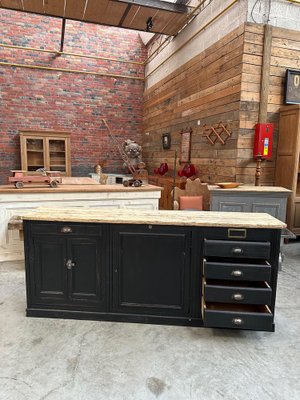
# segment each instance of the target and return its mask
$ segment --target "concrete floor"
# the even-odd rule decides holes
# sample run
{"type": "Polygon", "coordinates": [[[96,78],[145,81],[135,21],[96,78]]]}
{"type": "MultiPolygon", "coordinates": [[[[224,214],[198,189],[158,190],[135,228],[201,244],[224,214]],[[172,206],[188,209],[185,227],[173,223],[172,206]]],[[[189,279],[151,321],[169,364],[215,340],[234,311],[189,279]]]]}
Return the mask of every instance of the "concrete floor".
{"type": "Polygon", "coordinates": [[[22,263],[0,263],[0,400],[7,400],[103,400],[224,400],[300,400],[300,241],[292,241],[284,246],[285,258],[283,268],[279,275],[275,333],[149,325],[120,323],[30,318],[25,317],[25,300],[24,269],[22,263]]]}

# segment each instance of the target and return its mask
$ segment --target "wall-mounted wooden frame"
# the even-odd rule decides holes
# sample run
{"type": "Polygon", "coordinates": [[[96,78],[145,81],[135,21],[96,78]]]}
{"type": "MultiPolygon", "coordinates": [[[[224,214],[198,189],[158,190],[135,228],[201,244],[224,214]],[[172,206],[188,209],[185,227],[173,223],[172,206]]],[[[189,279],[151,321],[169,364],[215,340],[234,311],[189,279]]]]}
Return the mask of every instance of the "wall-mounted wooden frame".
{"type": "Polygon", "coordinates": [[[293,70],[287,69],[286,71],[285,92],[285,104],[300,104],[300,70],[293,70]]]}
{"type": "Polygon", "coordinates": [[[170,149],[171,145],[171,137],[170,133],[166,133],[162,134],[162,145],[163,149],[170,149]]]}
{"type": "Polygon", "coordinates": [[[187,130],[182,130],[181,133],[180,154],[179,159],[180,164],[181,163],[188,163],[190,162],[191,146],[191,138],[192,130],[191,128],[187,130]]]}

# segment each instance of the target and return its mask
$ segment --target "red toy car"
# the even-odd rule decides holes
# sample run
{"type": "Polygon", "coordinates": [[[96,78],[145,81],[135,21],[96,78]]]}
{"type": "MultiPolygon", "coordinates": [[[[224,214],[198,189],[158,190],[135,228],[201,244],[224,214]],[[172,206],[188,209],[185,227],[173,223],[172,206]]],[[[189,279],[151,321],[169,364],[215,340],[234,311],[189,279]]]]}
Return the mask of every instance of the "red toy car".
{"type": "Polygon", "coordinates": [[[16,188],[19,189],[24,187],[24,183],[45,183],[49,185],[49,186],[53,188],[57,187],[58,183],[61,183],[61,180],[60,173],[56,171],[45,171],[45,174],[35,175],[26,175],[27,171],[19,170],[10,170],[13,174],[13,176],[8,178],[9,183],[13,183],[16,188]]]}

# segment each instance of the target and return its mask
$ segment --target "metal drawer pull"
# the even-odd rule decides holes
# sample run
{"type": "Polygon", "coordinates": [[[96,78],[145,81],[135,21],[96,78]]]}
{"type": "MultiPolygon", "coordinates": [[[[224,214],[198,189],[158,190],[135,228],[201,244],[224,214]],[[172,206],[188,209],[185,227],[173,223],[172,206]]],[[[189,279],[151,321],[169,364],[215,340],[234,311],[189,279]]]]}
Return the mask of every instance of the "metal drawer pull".
{"type": "Polygon", "coordinates": [[[233,270],[231,273],[231,275],[235,277],[239,277],[243,276],[243,272],[239,270],[233,270]]]}
{"type": "Polygon", "coordinates": [[[74,268],[75,264],[75,263],[71,261],[73,260],[69,259],[65,262],[67,263],[65,264],[68,270],[71,270],[73,266],[74,268]]]}
{"type": "Polygon", "coordinates": [[[239,248],[233,248],[232,251],[233,254],[239,255],[243,253],[243,249],[239,248]]]}
{"type": "Polygon", "coordinates": [[[72,233],[72,228],[68,226],[65,226],[61,228],[61,233],[72,233]]]}
{"type": "Polygon", "coordinates": [[[232,299],[236,301],[239,301],[244,300],[244,296],[240,293],[236,293],[232,295],[232,299]]]}
{"type": "Polygon", "coordinates": [[[239,318],[234,318],[232,321],[233,324],[239,326],[243,325],[244,322],[243,319],[239,318]]]}

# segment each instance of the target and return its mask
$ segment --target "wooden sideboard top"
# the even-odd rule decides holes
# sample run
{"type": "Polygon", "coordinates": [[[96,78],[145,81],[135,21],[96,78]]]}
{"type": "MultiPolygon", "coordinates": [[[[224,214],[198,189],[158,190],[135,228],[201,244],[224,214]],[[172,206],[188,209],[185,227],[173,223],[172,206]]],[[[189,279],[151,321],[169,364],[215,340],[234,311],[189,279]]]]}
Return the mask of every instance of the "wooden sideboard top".
{"type": "Polygon", "coordinates": [[[228,212],[200,211],[151,210],[151,211],[142,210],[116,209],[70,208],[42,207],[37,209],[22,213],[20,217],[24,220],[54,221],[59,222],[77,222],[100,223],[127,224],[173,225],[176,226],[198,226],[221,227],[244,228],[260,228],[283,229],[287,225],[266,213],[250,213],[228,212]]]}
{"type": "Polygon", "coordinates": [[[151,185],[146,185],[139,187],[125,187],[121,184],[108,185],[92,184],[86,184],[60,185],[56,188],[52,188],[46,185],[42,186],[27,185],[27,187],[25,183],[24,188],[20,189],[16,189],[13,185],[0,185],[0,194],[10,193],[11,194],[13,193],[19,196],[23,193],[61,193],[84,192],[101,192],[99,193],[108,192],[141,192],[160,191],[164,190],[162,188],[157,186],[151,185]]]}
{"type": "Polygon", "coordinates": [[[220,188],[219,186],[215,185],[209,185],[208,187],[210,191],[226,192],[227,193],[232,192],[244,193],[242,192],[263,193],[291,193],[291,190],[288,189],[283,187],[273,186],[260,186],[242,185],[236,188],[220,188]]]}

